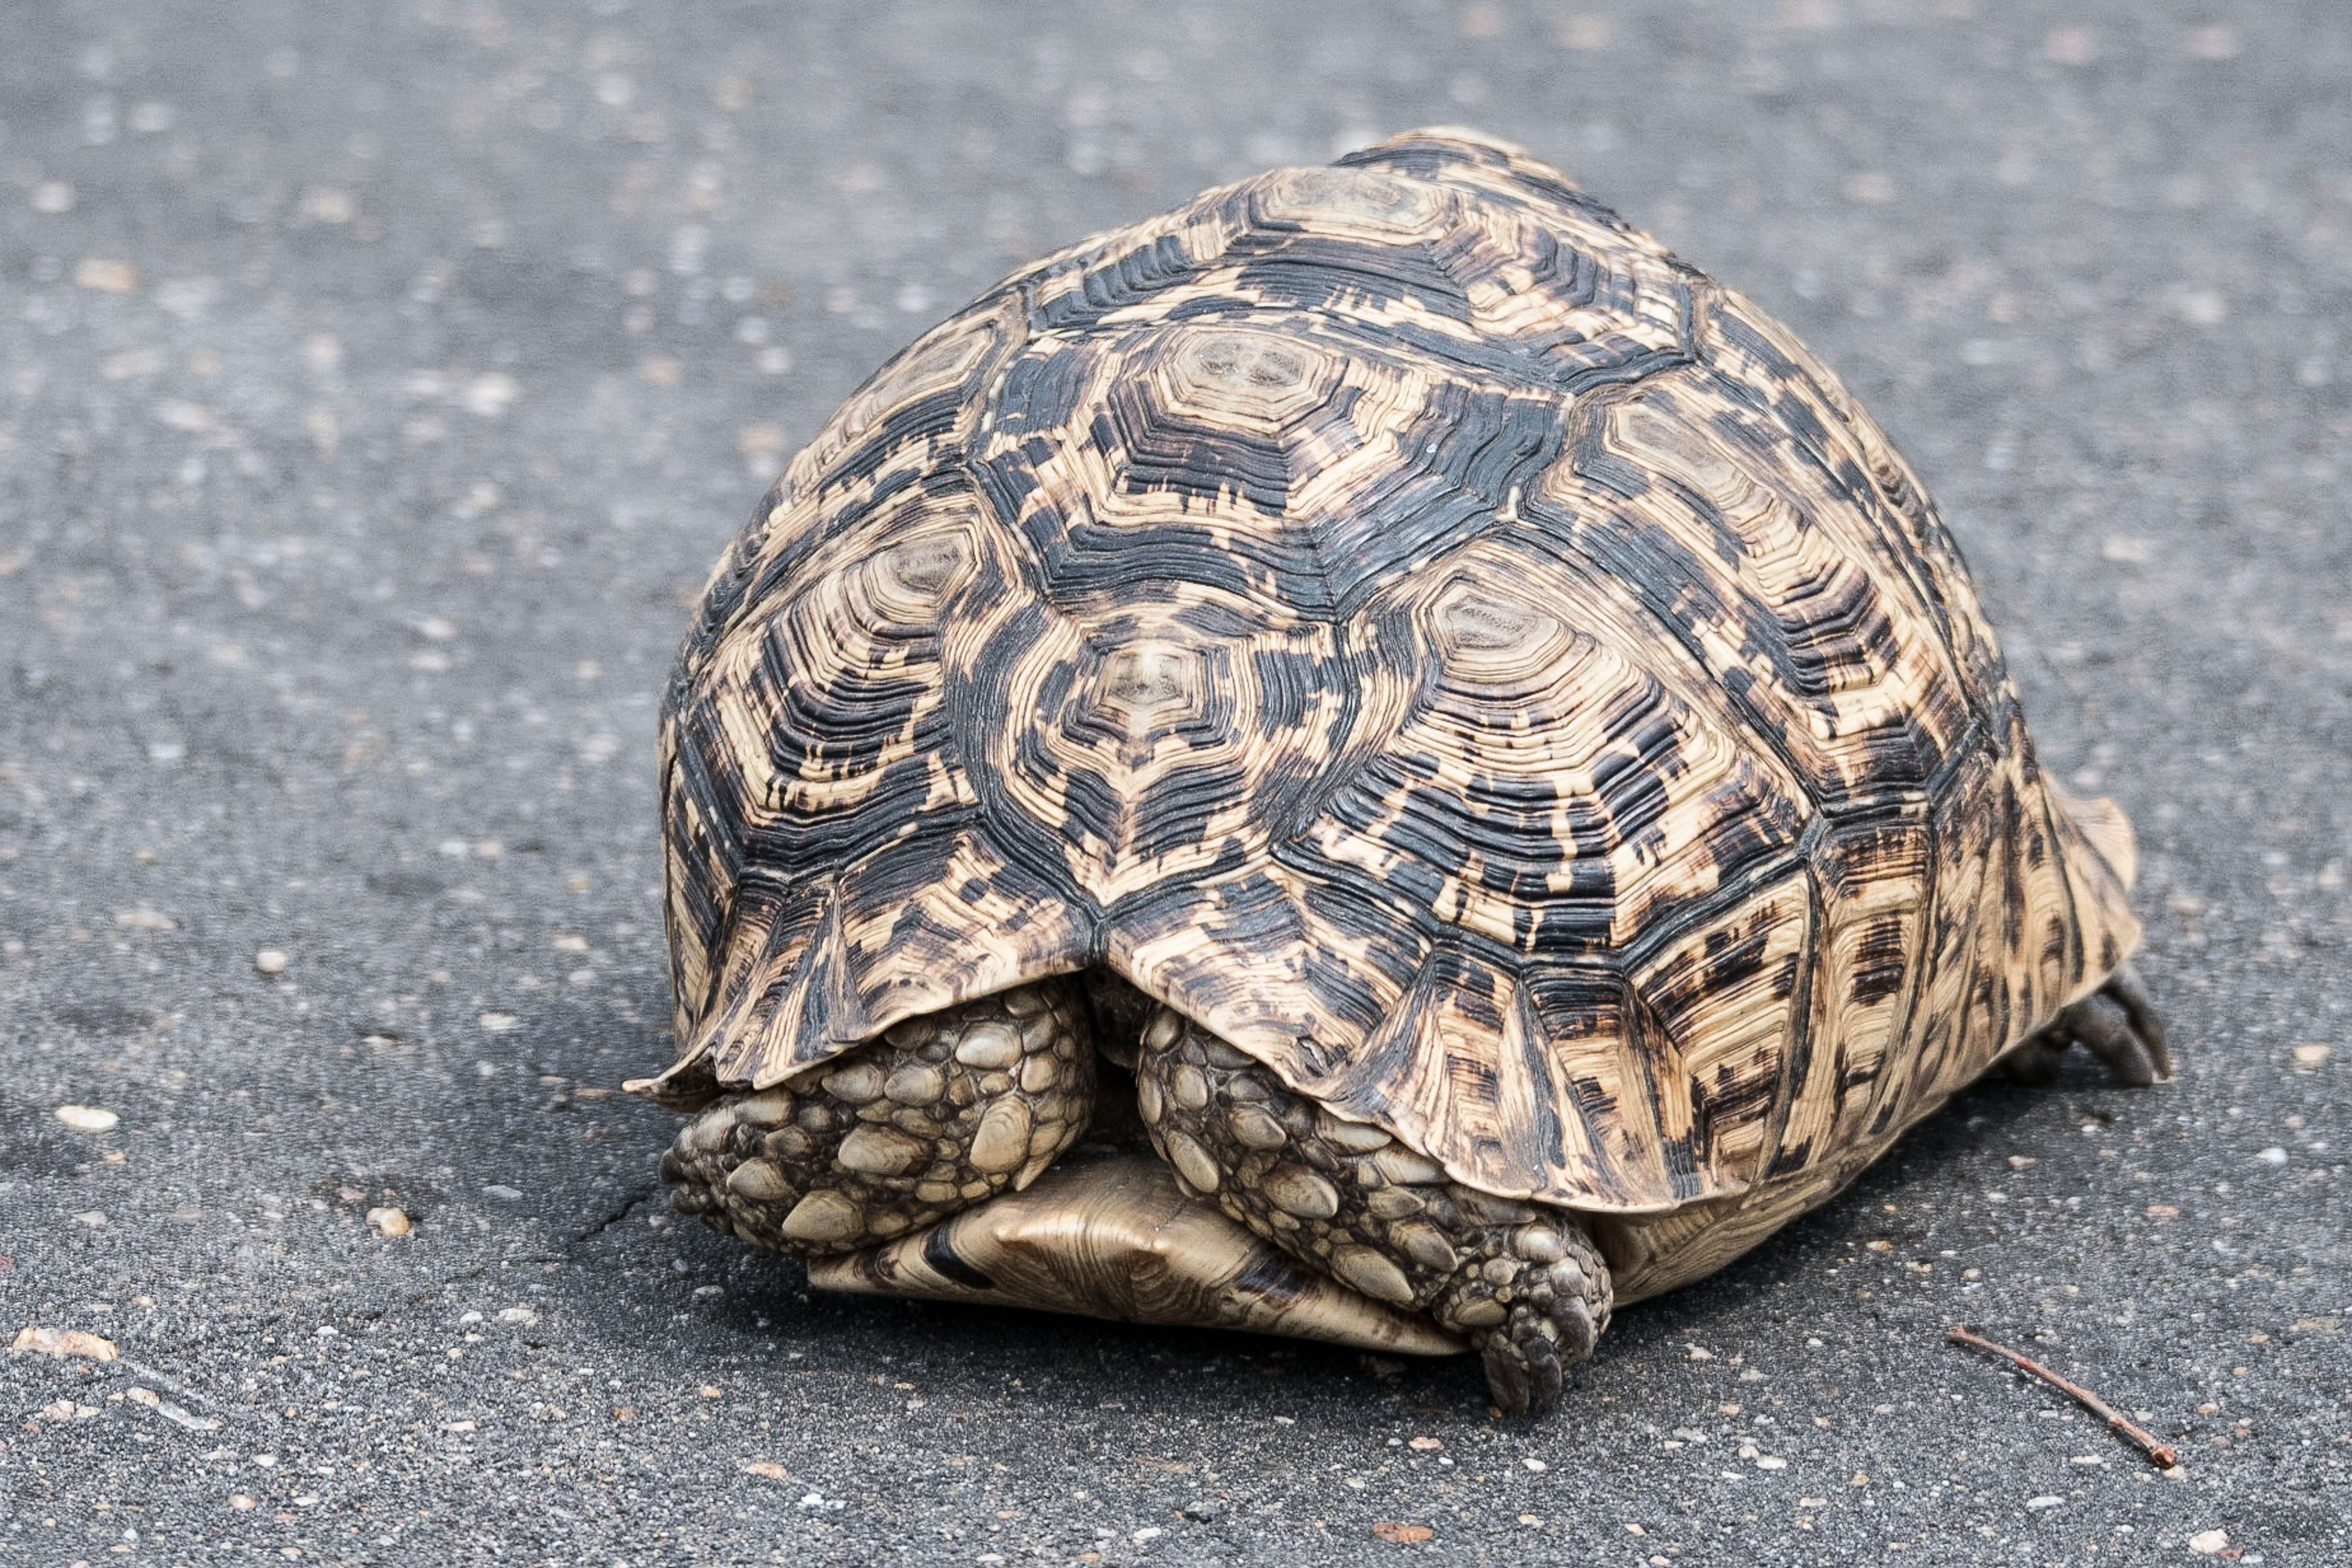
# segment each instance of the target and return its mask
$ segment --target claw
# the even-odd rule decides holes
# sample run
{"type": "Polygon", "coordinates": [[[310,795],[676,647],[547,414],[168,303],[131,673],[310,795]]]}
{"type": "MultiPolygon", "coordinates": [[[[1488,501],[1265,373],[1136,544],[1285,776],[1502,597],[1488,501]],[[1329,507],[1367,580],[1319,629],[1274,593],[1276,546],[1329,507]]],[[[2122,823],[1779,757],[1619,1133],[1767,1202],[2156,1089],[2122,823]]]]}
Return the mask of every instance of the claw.
{"type": "Polygon", "coordinates": [[[1481,1348],[1491,1393],[1496,1407],[1510,1416],[1545,1416],[1557,1408],[1562,1386],[1562,1362],[1558,1347],[1542,1331],[1542,1318],[1524,1306],[1515,1309],[1509,1325],[1491,1331],[1481,1348]]]}
{"type": "Polygon", "coordinates": [[[1591,1355],[1601,1330],[1589,1305],[1581,1301],[1570,1300],[1554,1310],[1553,1322],[1559,1333],[1558,1354],[1564,1365],[1580,1363],[1591,1355]]]}
{"type": "Polygon", "coordinates": [[[2120,1082],[2130,1087],[2148,1087],[2160,1077],[2156,1057],[2134,1029],[2126,1007],[2101,993],[2085,998],[2066,1012],[2066,1024],[2073,1036],[2093,1052],[2120,1082]]]}
{"type": "Polygon", "coordinates": [[[1527,1415],[1531,1393],[1528,1369],[1517,1346],[1507,1334],[1498,1332],[1488,1335],[1483,1349],[1483,1362],[1495,1405],[1507,1416],[1527,1415]]]}
{"type": "Polygon", "coordinates": [[[2130,965],[2126,964],[2118,968],[2107,980],[2104,993],[2119,1004],[2126,1015],[2130,1028],[2147,1051],[2159,1077],[2168,1080],[2172,1075],[2167,1031],[2142,981],[2130,965]]]}

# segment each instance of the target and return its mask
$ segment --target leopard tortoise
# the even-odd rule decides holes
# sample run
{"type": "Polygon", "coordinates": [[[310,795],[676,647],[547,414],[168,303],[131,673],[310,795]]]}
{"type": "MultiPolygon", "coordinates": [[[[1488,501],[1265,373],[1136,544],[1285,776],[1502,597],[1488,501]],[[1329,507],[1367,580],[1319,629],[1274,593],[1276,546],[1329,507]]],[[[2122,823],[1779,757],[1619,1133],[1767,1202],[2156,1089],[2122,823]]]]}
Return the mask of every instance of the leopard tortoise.
{"type": "Polygon", "coordinates": [[[1545,1410],[1618,1306],[1706,1274],[1838,1190],[1905,1130],[1995,1065],[2043,1080],[2074,1042],[2138,1085],[2170,1072],[2160,1027],[2131,975],[2133,838],[2111,804],[2068,800],[2042,771],[1967,571],[1916,476],[1837,380],[1786,329],[1513,146],[1454,130],[1410,132],[1321,167],[1276,169],[1027,267],[891,361],[802,450],[716,569],[667,694],[660,738],[677,1061],[632,1089],[692,1116],[661,1166],[678,1207],[749,1242],[804,1257],[817,1286],[1282,1333],[1420,1354],[1478,1350],[1500,1407],[1545,1410]]]}

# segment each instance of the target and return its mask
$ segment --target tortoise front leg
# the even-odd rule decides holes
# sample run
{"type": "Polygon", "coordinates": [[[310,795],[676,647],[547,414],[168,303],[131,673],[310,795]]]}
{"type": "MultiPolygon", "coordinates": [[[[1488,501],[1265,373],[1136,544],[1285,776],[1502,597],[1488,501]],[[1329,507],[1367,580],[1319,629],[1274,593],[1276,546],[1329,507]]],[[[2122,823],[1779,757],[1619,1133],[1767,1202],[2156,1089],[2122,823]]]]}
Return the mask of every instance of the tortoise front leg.
{"type": "Polygon", "coordinates": [[[1492,1197],[1451,1181],[1441,1166],[1372,1125],[1342,1120],[1286,1088],[1271,1071],[1171,1009],[1160,1009],[1145,1030],[1137,1069],[1139,1106],[1153,1142],[1185,1186],[1291,1254],[1376,1301],[1427,1312],[1440,1326],[1464,1335],[1481,1352],[1496,1405],[1510,1414],[1545,1414],[1558,1403],[1563,1369],[1586,1358],[1608,1321],[1612,1301],[1609,1271],[1582,1221],[1566,1210],[1492,1197]]]}
{"type": "Polygon", "coordinates": [[[1029,1184],[1077,1137],[1093,1105],[1095,1061],[1082,1000],[1071,983],[1050,979],[899,1025],[874,1042],[834,1060],[812,1081],[721,1098],[691,1119],[660,1163],[675,1207],[758,1246],[810,1258],[854,1251],[1029,1184]]]}

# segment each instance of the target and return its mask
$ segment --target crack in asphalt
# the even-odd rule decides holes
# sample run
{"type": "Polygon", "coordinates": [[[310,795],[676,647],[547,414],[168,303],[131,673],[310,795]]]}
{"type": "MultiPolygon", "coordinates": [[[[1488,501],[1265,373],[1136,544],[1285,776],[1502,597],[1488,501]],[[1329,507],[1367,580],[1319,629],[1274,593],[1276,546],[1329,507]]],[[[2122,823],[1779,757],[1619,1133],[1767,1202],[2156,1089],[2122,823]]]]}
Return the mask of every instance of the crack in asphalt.
{"type": "Polygon", "coordinates": [[[642,1188],[603,1219],[572,1238],[569,1245],[576,1247],[589,1241],[622,1221],[642,1204],[659,1195],[661,1188],[657,1184],[642,1188]]]}

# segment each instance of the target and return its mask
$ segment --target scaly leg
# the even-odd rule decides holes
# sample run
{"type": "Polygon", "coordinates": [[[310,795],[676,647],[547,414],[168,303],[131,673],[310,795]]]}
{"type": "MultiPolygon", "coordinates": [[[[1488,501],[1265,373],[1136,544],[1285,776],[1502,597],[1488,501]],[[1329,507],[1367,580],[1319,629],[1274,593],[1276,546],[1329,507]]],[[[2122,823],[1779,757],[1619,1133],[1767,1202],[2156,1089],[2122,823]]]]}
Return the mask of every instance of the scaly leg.
{"type": "Polygon", "coordinates": [[[1428,1312],[1440,1326],[1463,1334],[1481,1352],[1496,1405],[1510,1414],[1546,1414],[1558,1401],[1563,1368],[1587,1358],[1610,1316],[1609,1272],[1582,1222],[1566,1210],[1492,1197],[1450,1180],[1442,1167],[1376,1127],[1338,1118],[1285,1087],[1274,1072],[1171,1009],[1160,1009],[1144,1030],[1137,1071],[1139,1106],[1154,1143],[1185,1187],[1295,1256],[1376,1301],[1428,1312]]]}
{"type": "Polygon", "coordinates": [[[895,1026],[883,1038],[827,1063],[820,1076],[792,1085],[727,1096],[695,1115],[662,1159],[661,1177],[675,1187],[673,1207],[761,1247],[808,1257],[848,1252],[920,1227],[1034,1179],[1081,1133],[1093,1103],[1095,1062],[1084,1002],[1073,984],[1056,978],[895,1026]]]}

